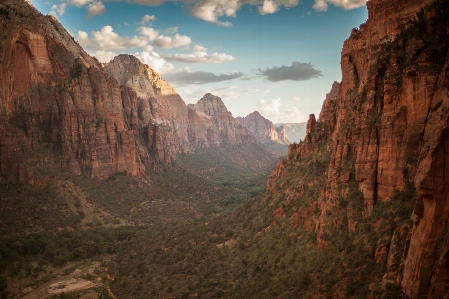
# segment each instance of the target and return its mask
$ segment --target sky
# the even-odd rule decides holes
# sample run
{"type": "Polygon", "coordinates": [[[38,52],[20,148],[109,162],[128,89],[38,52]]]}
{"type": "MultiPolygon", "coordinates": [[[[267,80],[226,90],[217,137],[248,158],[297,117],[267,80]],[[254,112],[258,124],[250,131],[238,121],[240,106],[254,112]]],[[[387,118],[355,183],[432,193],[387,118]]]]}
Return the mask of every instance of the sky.
{"type": "Polygon", "coordinates": [[[195,103],[208,92],[220,97],[234,116],[245,116],[256,110],[274,123],[295,123],[307,121],[309,114],[319,115],[322,104],[334,81],[341,81],[340,56],[344,40],[348,38],[352,29],[360,26],[367,18],[366,0],[29,0],[41,13],[55,16],[87,52],[103,62],[108,62],[116,55],[124,53],[134,55],[157,72],[174,87],[187,104],[195,103]]]}

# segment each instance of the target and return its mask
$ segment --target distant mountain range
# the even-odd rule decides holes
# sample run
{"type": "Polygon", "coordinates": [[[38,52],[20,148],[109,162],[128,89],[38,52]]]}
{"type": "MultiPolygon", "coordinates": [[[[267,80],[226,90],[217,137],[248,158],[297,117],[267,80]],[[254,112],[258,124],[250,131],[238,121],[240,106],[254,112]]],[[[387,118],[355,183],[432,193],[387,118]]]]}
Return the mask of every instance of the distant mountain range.
{"type": "Polygon", "coordinates": [[[299,123],[281,123],[273,124],[277,127],[281,127],[282,126],[284,128],[289,140],[292,144],[294,142],[298,143],[305,138],[306,134],[306,128],[307,124],[306,122],[303,122],[299,123]]]}

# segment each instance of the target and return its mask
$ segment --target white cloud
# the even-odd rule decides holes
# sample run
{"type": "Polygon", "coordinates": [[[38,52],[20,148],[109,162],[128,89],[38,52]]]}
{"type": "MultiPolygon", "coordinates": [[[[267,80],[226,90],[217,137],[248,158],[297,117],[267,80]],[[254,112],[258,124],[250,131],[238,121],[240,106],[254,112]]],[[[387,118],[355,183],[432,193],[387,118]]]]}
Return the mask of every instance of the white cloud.
{"type": "Polygon", "coordinates": [[[223,22],[218,19],[221,17],[235,17],[238,10],[245,4],[258,5],[259,14],[264,14],[273,13],[277,11],[281,5],[287,8],[293,7],[298,4],[298,0],[225,0],[183,0],[184,3],[191,4],[189,8],[193,16],[206,21],[211,22],[223,27],[230,27],[233,25],[228,21],[223,22]]]}
{"type": "Polygon", "coordinates": [[[123,40],[118,34],[114,32],[112,26],[108,25],[103,27],[102,27],[101,31],[96,31],[92,33],[93,35],[93,40],[97,43],[99,47],[97,48],[100,50],[111,50],[122,49],[124,48],[123,44],[123,40]]]}
{"type": "Polygon", "coordinates": [[[104,4],[100,1],[96,1],[91,4],[87,5],[88,13],[88,17],[92,17],[96,15],[104,14],[106,10],[104,4]]]}
{"type": "Polygon", "coordinates": [[[157,36],[154,40],[153,45],[162,48],[176,48],[190,45],[191,41],[191,38],[187,36],[182,36],[178,34],[177,33],[174,37],[170,37],[162,35],[157,36]]]}
{"type": "MultiPolygon", "coordinates": [[[[112,26],[106,25],[99,31],[92,32],[92,40],[97,46],[90,46],[90,48],[94,48],[97,50],[113,50],[129,48],[145,47],[149,41],[149,37],[145,36],[122,37],[117,34],[113,30],[112,26]]],[[[86,42],[86,32],[79,33],[78,34],[78,38],[82,38],[83,42],[86,42]]]]}
{"type": "Polygon", "coordinates": [[[151,22],[152,21],[156,21],[157,19],[155,15],[150,15],[146,14],[142,19],[141,21],[142,25],[144,25],[151,22]]]}
{"type": "Polygon", "coordinates": [[[267,100],[260,100],[257,104],[257,109],[264,117],[268,119],[274,123],[294,123],[303,121],[304,119],[299,109],[295,106],[283,107],[280,98],[275,99],[267,100]]]}
{"type": "Polygon", "coordinates": [[[88,49],[90,47],[91,43],[88,35],[85,31],[79,30],[77,35],[77,39],[80,45],[84,48],[88,49]]]}
{"type": "Polygon", "coordinates": [[[346,10],[357,8],[365,5],[367,1],[368,0],[315,0],[315,5],[314,3],[313,8],[317,11],[326,11],[328,8],[328,4],[332,4],[335,6],[344,8],[346,10]]]}
{"type": "Polygon", "coordinates": [[[233,24],[231,22],[227,21],[223,22],[217,22],[217,26],[222,27],[233,27],[233,24]]]}
{"type": "Polygon", "coordinates": [[[167,34],[174,34],[178,32],[178,27],[169,27],[171,28],[167,28],[163,31],[167,34]]]}
{"type": "Polygon", "coordinates": [[[53,5],[49,14],[50,15],[56,16],[58,13],[60,17],[61,16],[65,13],[65,12],[67,4],[65,3],[63,3],[59,5],[53,5]]]}
{"type": "Polygon", "coordinates": [[[272,14],[276,12],[279,8],[278,3],[272,0],[264,0],[263,5],[263,6],[258,7],[258,10],[259,14],[263,15],[268,14],[272,14]]]}
{"type": "Polygon", "coordinates": [[[211,22],[217,22],[219,16],[236,17],[236,11],[240,9],[241,5],[242,5],[240,1],[232,0],[231,1],[227,0],[208,0],[204,1],[197,2],[192,9],[192,13],[195,17],[211,22]]]}
{"type": "Polygon", "coordinates": [[[294,100],[298,102],[299,102],[302,100],[298,97],[294,97],[294,100]]]}
{"type": "Polygon", "coordinates": [[[103,51],[99,50],[101,51],[97,51],[93,54],[100,62],[105,63],[106,63],[112,60],[117,54],[111,51],[103,51]]]}
{"type": "Polygon", "coordinates": [[[209,54],[207,52],[207,48],[202,46],[196,45],[193,50],[193,54],[183,54],[165,55],[164,58],[170,61],[175,61],[187,63],[195,63],[214,64],[231,61],[235,60],[234,56],[223,53],[217,53],[217,52],[209,54]]]}
{"type": "Polygon", "coordinates": [[[95,0],[69,0],[69,3],[74,5],[78,7],[84,6],[85,5],[94,1],[95,0]]]}
{"type": "Polygon", "coordinates": [[[170,63],[163,59],[158,53],[154,52],[154,48],[151,46],[147,46],[142,52],[138,52],[133,55],[139,58],[142,63],[147,64],[154,70],[158,73],[162,74],[171,72],[175,69],[174,68],[173,64],[170,63]]]}
{"type": "Polygon", "coordinates": [[[151,41],[156,39],[159,34],[160,33],[156,30],[152,28],[148,27],[139,27],[139,29],[138,29],[140,34],[143,35],[147,36],[151,41]]]}

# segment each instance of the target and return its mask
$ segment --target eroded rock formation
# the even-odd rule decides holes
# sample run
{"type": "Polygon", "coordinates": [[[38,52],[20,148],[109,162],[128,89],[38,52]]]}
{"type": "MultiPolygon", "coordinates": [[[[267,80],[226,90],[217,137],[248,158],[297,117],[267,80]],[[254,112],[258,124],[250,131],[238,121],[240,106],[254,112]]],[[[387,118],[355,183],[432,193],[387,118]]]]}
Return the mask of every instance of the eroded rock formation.
{"type": "Polygon", "coordinates": [[[275,127],[273,123],[267,119],[262,116],[257,110],[248,115],[244,118],[238,117],[238,121],[244,126],[253,132],[258,142],[268,146],[280,152],[286,155],[288,146],[290,142],[284,127],[283,126],[275,127]]]}
{"type": "Polygon", "coordinates": [[[389,205],[414,205],[411,222],[397,227],[394,234],[383,236],[373,255],[376,263],[387,259],[387,272],[384,277],[384,288],[387,281],[399,284],[406,295],[413,299],[422,298],[446,298],[449,291],[449,245],[447,235],[449,212],[448,142],[449,106],[449,37],[449,6],[447,1],[394,1],[372,0],[367,2],[369,18],[366,23],[353,30],[349,39],[345,41],[342,52],[342,82],[334,84],[324,103],[319,119],[311,116],[307,125],[307,136],[303,142],[289,147],[289,158],[279,164],[267,184],[267,189],[277,193],[276,182],[288,174],[288,168],[295,160],[313,156],[317,150],[330,151],[331,156],[327,176],[327,181],[317,201],[320,211],[320,216],[314,228],[318,234],[318,246],[326,246],[326,239],[321,237],[337,227],[353,233],[361,221],[370,217],[377,205],[401,198],[402,202],[394,202],[389,205]],[[353,202],[362,199],[363,205],[353,202]],[[336,218],[337,213],[345,216],[336,218]]]}
{"type": "MultiPolygon", "coordinates": [[[[34,168],[46,169],[50,166],[42,153],[44,149],[53,148],[55,154],[61,157],[57,167],[68,167],[76,173],[91,177],[106,178],[119,171],[134,176],[145,175],[145,168],[152,167],[159,161],[171,162],[176,154],[191,152],[199,148],[218,146],[224,143],[237,144],[256,142],[251,132],[237,124],[220,100],[222,107],[210,106],[217,114],[210,115],[187,108],[184,102],[172,87],[150,68],[131,55],[120,55],[104,66],[87,54],[53,16],[44,16],[25,0],[7,0],[0,3],[0,95],[0,181],[33,183],[35,179],[34,168]]],[[[207,98],[204,103],[209,106],[207,98]]]]}

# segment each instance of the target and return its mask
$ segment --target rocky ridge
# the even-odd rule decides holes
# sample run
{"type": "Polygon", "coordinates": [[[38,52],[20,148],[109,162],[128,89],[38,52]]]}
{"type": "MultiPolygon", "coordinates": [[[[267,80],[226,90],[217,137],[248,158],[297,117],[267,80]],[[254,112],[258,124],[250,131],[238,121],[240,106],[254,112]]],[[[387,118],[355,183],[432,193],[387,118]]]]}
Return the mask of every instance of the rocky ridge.
{"type": "Polygon", "coordinates": [[[53,16],[44,16],[25,0],[16,1],[8,0],[0,3],[0,24],[4,29],[0,35],[0,149],[0,181],[13,182],[36,183],[36,169],[46,169],[53,163],[52,167],[68,167],[75,173],[104,179],[119,172],[134,176],[144,176],[146,169],[156,167],[158,161],[171,162],[176,154],[187,153],[199,148],[216,147],[224,143],[235,145],[256,141],[252,133],[235,123],[230,113],[211,116],[207,119],[188,108],[173,88],[148,66],[144,65],[136,58],[129,55],[120,55],[103,66],[93,57],[89,56],[53,16]],[[61,156],[59,163],[49,162],[48,156],[61,156]]]}
{"type": "Polygon", "coordinates": [[[277,127],[284,127],[286,133],[290,142],[292,143],[295,142],[299,142],[305,138],[306,134],[306,122],[302,122],[300,123],[279,123],[273,124],[277,127]]]}
{"type": "Polygon", "coordinates": [[[243,118],[239,117],[237,119],[240,123],[242,125],[247,128],[252,132],[253,132],[257,140],[257,141],[282,153],[285,154],[287,153],[287,149],[290,142],[284,127],[282,126],[277,127],[270,121],[262,116],[258,111],[255,111],[243,118]]]}

